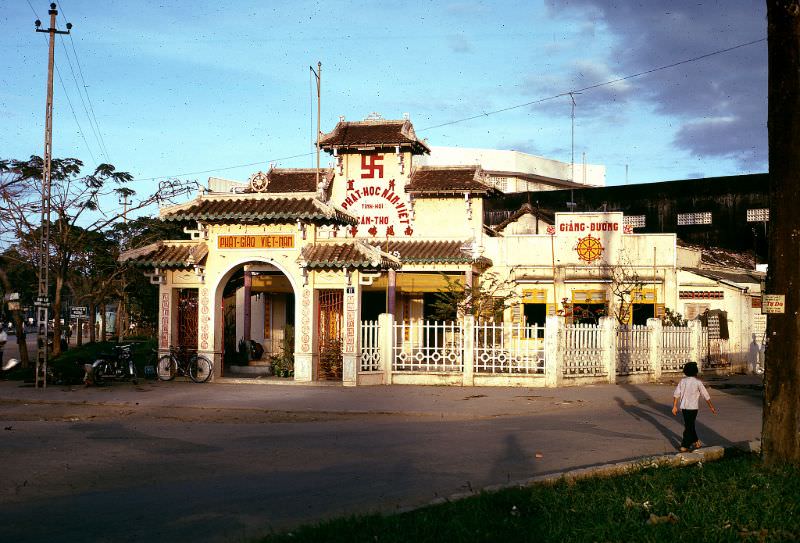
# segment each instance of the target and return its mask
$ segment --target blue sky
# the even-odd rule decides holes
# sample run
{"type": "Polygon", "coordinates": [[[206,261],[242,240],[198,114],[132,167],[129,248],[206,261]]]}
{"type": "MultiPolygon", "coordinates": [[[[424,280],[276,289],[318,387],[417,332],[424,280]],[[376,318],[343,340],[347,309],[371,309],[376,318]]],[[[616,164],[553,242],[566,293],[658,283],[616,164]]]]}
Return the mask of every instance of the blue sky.
{"type": "MultiPolygon", "coordinates": [[[[59,3],[58,27],[73,23],[72,36],[57,39],[56,60],[63,83],[55,79],[54,156],[81,158],[88,169],[107,161],[138,179],[133,187],[142,194],[155,188],[158,178],[188,173],[203,184],[210,175],[243,181],[273,160],[286,167],[312,167],[315,114],[309,66],[322,61],[322,130],[331,131],[340,115],[358,121],[374,111],[393,119],[408,113],[419,135],[434,145],[514,149],[568,162],[571,154],[570,98],[566,96],[498,113],[491,113],[766,38],[766,11],[762,1],[663,1],[621,2],[609,0],[481,1],[278,1],[178,2],[65,0],[59,3]],[[477,119],[431,128],[477,115],[477,119]]],[[[764,41],[575,95],[575,161],[585,152],[589,163],[606,164],[608,185],[625,183],[625,165],[631,183],[767,171],[767,46],[764,41]]],[[[1,0],[0,19],[0,159],[42,155],[47,57],[46,35],[33,32],[36,15],[47,25],[48,2],[39,0],[1,0]]]]}

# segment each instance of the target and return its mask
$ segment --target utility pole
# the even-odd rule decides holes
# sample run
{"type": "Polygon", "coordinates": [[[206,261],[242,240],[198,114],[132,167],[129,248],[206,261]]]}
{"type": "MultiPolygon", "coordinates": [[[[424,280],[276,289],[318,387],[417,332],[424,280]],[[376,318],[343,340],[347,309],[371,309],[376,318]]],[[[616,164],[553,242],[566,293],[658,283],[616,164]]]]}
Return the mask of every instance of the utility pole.
{"type": "Polygon", "coordinates": [[[319,187],[320,154],[320,133],[321,105],[320,101],[321,97],[321,62],[318,61],[317,69],[316,72],[312,66],[309,67],[316,79],[317,99],[317,126],[316,149],[316,187],[319,187]]]}
{"type": "MultiPolygon", "coordinates": [[[[51,3],[48,13],[50,17],[50,25],[48,29],[42,29],[40,20],[35,20],[36,32],[44,32],[49,34],[49,48],[46,111],[42,184],[41,225],[41,233],[38,286],[38,295],[36,300],[38,324],[38,343],[39,347],[36,366],[35,381],[35,388],[39,387],[46,388],[46,381],[48,356],[49,296],[49,270],[51,191],[52,129],[54,46],[55,34],[69,34],[72,27],[71,23],[66,24],[67,31],[60,31],[56,29],[56,17],[58,13],[55,3],[51,3]]],[[[53,342],[61,340],[53,337],[53,342]]]]}

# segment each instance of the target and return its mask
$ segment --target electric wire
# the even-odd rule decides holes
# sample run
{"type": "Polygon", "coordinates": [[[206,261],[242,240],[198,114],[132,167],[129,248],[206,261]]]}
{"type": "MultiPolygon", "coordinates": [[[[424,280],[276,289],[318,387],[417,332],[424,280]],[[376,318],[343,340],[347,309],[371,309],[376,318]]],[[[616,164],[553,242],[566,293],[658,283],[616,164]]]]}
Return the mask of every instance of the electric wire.
{"type": "MultiPolygon", "coordinates": [[[[96,168],[98,163],[90,147],[79,122],[73,106],[57,64],[54,62],[55,71],[58,76],[59,82],[66,98],[76,124],[78,131],[96,168]]],[[[30,2],[30,0],[26,0],[29,6],[35,15],[37,20],[41,20],[35,9],[30,2]]],[[[45,36],[42,36],[46,41],[49,39],[45,36]]]]}
{"type": "Polygon", "coordinates": [[[595,89],[643,76],[663,70],[698,61],[713,56],[766,41],[767,37],[718,50],[695,57],[668,64],[633,74],[561,93],[527,102],[467,117],[419,129],[419,132],[456,124],[524,107],[537,104],[586,91],[595,89]]]}
{"type": "MultiPolygon", "coordinates": [[[[575,89],[515,105],[502,108],[439,124],[418,129],[417,132],[427,131],[485,117],[545,102],[614,84],[697,61],[745,47],[766,41],[766,37],[760,39],[738,44],[733,46],[717,50],[701,55],[639,72],[625,76],[575,89]]],[[[151,180],[215,172],[249,166],[262,163],[261,162],[252,163],[185,174],[177,174],[169,176],[160,176],[144,179],[151,180]]],[[[307,156],[314,153],[307,153],[273,160],[269,162],[307,156]]]]}
{"type": "Polygon", "coordinates": [[[132,181],[150,181],[162,179],[175,178],[216,172],[264,164],[297,158],[302,158],[315,154],[313,152],[289,156],[269,159],[265,161],[261,161],[231,166],[200,171],[182,173],[143,178],[136,178],[132,181]]]}
{"type": "Polygon", "coordinates": [[[63,36],[60,36],[60,40],[71,71],[76,88],[80,98],[83,109],[87,117],[101,155],[105,155],[106,162],[110,162],[100,141],[99,135],[90,115],[82,92],[71,60],[63,36]]]}
{"type": "MultiPolygon", "coordinates": [[[[94,111],[93,104],[89,94],[88,89],[79,58],[72,34],[70,32],[69,37],[71,46],[82,84],[83,91],[86,96],[86,100],[89,106],[89,113],[86,115],[90,117],[90,122],[93,121],[96,128],[96,134],[98,138],[100,146],[107,162],[110,163],[111,161],[105,141],[94,111]]],[[[66,14],[63,8],[63,0],[58,4],[62,7],[60,13],[66,25],[66,14]]],[[[64,39],[62,35],[62,41],[64,39]]]]}

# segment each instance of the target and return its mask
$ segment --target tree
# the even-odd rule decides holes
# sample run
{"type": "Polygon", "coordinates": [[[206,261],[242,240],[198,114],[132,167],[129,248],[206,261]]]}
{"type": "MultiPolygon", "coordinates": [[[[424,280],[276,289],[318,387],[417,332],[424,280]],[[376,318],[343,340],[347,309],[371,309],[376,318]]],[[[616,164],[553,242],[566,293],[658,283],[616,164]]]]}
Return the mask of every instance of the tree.
{"type": "Polygon", "coordinates": [[[482,319],[499,319],[505,309],[514,303],[516,296],[513,290],[514,282],[508,279],[501,280],[496,272],[490,272],[482,275],[474,281],[472,286],[468,288],[460,280],[450,278],[447,274],[442,274],[446,282],[445,287],[437,292],[432,307],[432,319],[448,321],[454,320],[459,316],[469,314],[482,319]]]}
{"type": "MultiPolygon", "coordinates": [[[[133,180],[130,174],[118,171],[111,164],[101,164],[90,174],[81,176],[82,161],[75,159],[52,159],[51,170],[51,203],[52,223],[50,227],[50,275],[53,283],[51,292],[54,337],[60,337],[62,307],[64,290],[73,275],[84,273],[73,267],[79,255],[94,251],[93,240],[123,218],[125,213],[131,213],[162,201],[170,202],[197,186],[195,182],[173,180],[162,182],[154,192],[138,199],[132,199],[136,192],[126,185],[133,180]],[[108,201],[116,202],[123,197],[131,203],[124,209],[109,209],[108,201]]],[[[0,160],[0,171],[3,189],[0,193],[5,209],[0,226],[20,240],[19,248],[31,262],[39,262],[39,225],[32,223],[32,219],[38,217],[41,203],[39,192],[21,189],[27,184],[34,184],[42,178],[43,160],[36,155],[26,161],[0,160]]],[[[60,354],[60,342],[53,341],[53,356],[60,354]]]]}
{"type": "Polygon", "coordinates": [[[611,279],[611,292],[615,301],[614,305],[613,314],[619,324],[627,325],[631,322],[633,297],[635,291],[641,291],[644,285],[644,281],[632,264],[627,254],[621,250],[619,257],[618,264],[610,267],[609,271],[609,275],[611,279]]]}
{"type": "Polygon", "coordinates": [[[767,0],[768,38],[768,117],[770,204],[770,248],[767,287],[767,293],[785,295],[785,314],[771,314],[768,320],[763,411],[762,450],[764,460],[771,464],[790,462],[800,464],[800,439],[798,435],[798,418],[800,410],[800,299],[800,216],[794,205],[800,200],[800,0],[767,0]]]}
{"type": "MultiPolygon", "coordinates": [[[[30,278],[35,276],[36,269],[23,258],[14,246],[0,254],[0,295],[15,293],[19,295],[18,305],[19,309],[9,311],[10,319],[14,324],[16,340],[18,346],[21,364],[23,368],[29,367],[29,356],[25,339],[25,326],[23,308],[32,306],[36,293],[36,284],[30,282],[30,278]]],[[[4,324],[5,320],[0,320],[0,324],[4,324]]]]}

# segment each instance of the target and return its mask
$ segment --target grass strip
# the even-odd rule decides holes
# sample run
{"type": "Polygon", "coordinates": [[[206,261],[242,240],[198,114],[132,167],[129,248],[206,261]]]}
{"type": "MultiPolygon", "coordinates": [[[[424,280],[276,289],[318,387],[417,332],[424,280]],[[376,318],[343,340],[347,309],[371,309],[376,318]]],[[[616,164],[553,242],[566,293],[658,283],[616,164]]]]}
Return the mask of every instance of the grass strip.
{"type": "Polygon", "coordinates": [[[800,541],[800,470],[797,466],[767,467],[754,455],[741,453],[710,463],[701,463],[681,468],[646,466],[640,471],[617,477],[559,481],[553,484],[503,490],[390,516],[376,514],[339,519],[302,527],[261,539],[263,543],[316,541],[335,542],[421,542],[526,541],[581,542],[632,541],[651,542],[674,541],[734,542],[800,541]]]}

